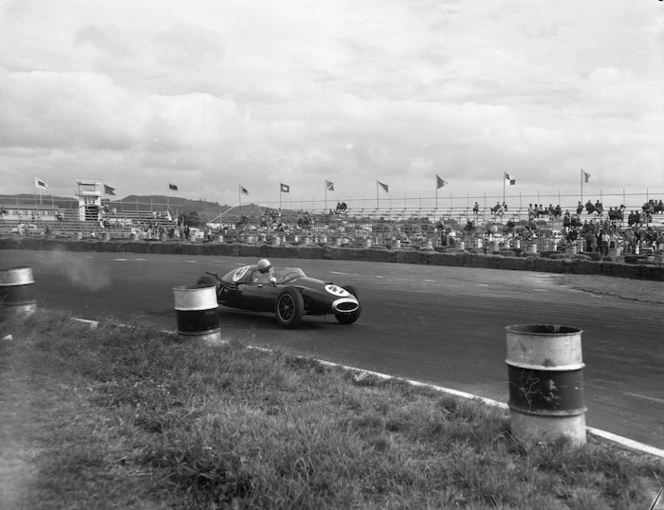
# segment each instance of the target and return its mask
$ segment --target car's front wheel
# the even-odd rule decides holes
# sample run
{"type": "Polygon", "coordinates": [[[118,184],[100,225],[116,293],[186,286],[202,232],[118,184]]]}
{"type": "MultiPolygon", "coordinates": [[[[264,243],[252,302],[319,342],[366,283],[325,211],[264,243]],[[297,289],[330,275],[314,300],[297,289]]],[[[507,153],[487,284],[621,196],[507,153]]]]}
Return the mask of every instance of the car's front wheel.
{"type": "Polygon", "coordinates": [[[341,324],[347,325],[352,324],[358,320],[361,314],[362,310],[361,304],[359,302],[359,293],[356,288],[350,285],[341,286],[358,300],[358,308],[354,311],[350,313],[344,313],[336,312],[335,316],[338,322],[341,324]]]}
{"type": "Polygon", "coordinates": [[[287,287],[281,291],[276,300],[275,305],[275,314],[278,322],[285,328],[294,328],[299,324],[304,314],[304,301],[300,292],[295,287],[287,287]]]}

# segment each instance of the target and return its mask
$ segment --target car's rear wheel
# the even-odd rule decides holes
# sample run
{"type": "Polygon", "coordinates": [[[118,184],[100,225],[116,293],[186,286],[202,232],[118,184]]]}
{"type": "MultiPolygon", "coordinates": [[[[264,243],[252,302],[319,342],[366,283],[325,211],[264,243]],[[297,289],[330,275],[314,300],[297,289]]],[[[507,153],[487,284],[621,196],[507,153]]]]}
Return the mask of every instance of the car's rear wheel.
{"type": "Polygon", "coordinates": [[[196,283],[198,285],[203,285],[216,286],[217,283],[214,277],[207,275],[206,275],[199,278],[196,283]]]}
{"type": "Polygon", "coordinates": [[[347,325],[351,324],[357,321],[361,315],[362,309],[361,305],[359,302],[359,293],[356,288],[350,285],[346,285],[341,287],[346,290],[358,300],[358,308],[354,311],[350,313],[342,313],[336,312],[335,316],[337,320],[340,324],[347,325]]]}
{"type": "Polygon", "coordinates": [[[304,301],[300,292],[295,287],[285,287],[278,296],[275,303],[275,314],[278,322],[285,328],[294,328],[299,324],[304,314],[304,301]]]}

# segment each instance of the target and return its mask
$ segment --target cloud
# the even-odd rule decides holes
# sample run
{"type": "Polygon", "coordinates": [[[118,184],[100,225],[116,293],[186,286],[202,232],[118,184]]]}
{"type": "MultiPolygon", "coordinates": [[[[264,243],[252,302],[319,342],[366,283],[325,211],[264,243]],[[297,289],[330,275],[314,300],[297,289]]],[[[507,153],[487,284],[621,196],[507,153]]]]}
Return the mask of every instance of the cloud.
{"type": "Polygon", "coordinates": [[[446,177],[451,193],[475,193],[482,186],[503,186],[498,177],[506,171],[517,175],[520,192],[547,187],[574,189],[579,167],[592,169],[594,185],[624,187],[638,169],[645,187],[664,182],[662,158],[661,24],[649,6],[607,0],[603,9],[569,0],[557,2],[507,0],[501,3],[376,0],[316,3],[298,0],[284,4],[255,1],[224,3],[200,0],[190,5],[164,0],[156,10],[152,4],[119,0],[111,3],[67,1],[52,3],[5,2],[0,8],[0,164],[13,192],[25,192],[34,174],[49,180],[49,190],[69,194],[77,177],[110,176],[120,193],[157,193],[170,181],[182,182],[184,192],[234,203],[238,181],[252,189],[252,200],[270,200],[279,181],[289,178],[293,196],[320,196],[320,179],[332,179],[339,194],[371,194],[377,178],[401,183],[393,189],[416,196],[430,189],[434,172],[446,177]]]}
{"type": "Polygon", "coordinates": [[[49,71],[15,72],[0,71],[0,83],[3,89],[3,114],[0,118],[0,146],[11,148],[15,147],[48,148],[65,150],[81,147],[122,150],[130,146],[137,139],[136,123],[131,121],[137,110],[126,110],[124,105],[135,100],[129,93],[114,86],[107,76],[89,73],[57,73],[49,71]]]}
{"type": "Polygon", "coordinates": [[[125,42],[119,36],[119,30],[104,30],[99,27],[92,25],[88,25],[77,32],[74,37],[74,42],[75,46],[88,45],[95,49],[106,53],[110,56],[116,58],[126,58],[130,51],[125,42]]]}
{"type": "Polygon", "coordinates": [[[154,53],[156,59],[166,65],[179,70],[186,69],[198,69],[210,62],[212,66],[220,65],[223,60],[224,52],[220,36],[217,32],[181,22],[179,22],[167,30],[159,32],[155,37],[154,42],[156,47],[154,53]]]}

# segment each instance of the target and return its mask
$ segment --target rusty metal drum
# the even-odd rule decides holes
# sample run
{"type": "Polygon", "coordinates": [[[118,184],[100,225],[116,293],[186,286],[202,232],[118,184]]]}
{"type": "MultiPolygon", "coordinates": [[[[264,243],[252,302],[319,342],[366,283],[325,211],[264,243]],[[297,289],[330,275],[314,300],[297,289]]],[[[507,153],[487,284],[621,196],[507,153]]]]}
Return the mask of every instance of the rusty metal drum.
{"type": "Polygon", "coordinates": [[[551,442],[566,436],[571,444],[579,446],[586,443],[585,407],[583,389],[583,367],[581,343],[582,330],[569,326],[538,324],[534,325],[512,325],[506,327],[506,337],[509,392],[509,404],[512,432],[515,437],[528,441],[551,442]]]}

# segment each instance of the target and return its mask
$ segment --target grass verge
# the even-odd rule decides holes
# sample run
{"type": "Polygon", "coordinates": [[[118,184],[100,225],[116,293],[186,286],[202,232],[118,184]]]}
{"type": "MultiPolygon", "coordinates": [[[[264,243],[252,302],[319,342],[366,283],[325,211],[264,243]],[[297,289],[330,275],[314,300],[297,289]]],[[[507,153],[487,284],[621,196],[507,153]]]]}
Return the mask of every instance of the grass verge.
{"type": "Polygon", "coordinates": [[[226,344],[213,347],[178,339],[138,323],[123,327],[108,323],[94,330],[61,314],[46,311],[20,322],[11,320],[1,325],[1,337],[11,332],[13,339],[0,341],[0,509],[80,508],[248,508],[303,509],[372,508],[637,509],[648,508],[664,481],[664,465],[660,460],[627,452],[592,439],[584,448],[573,449],[563,441],[549,445],[521,443],[510,435],[508,415],[502,410],[415,387],[401,381],[362,377],[281,351],[270,353],[246,348],[245,339],[233,338],[226,344]]]}

